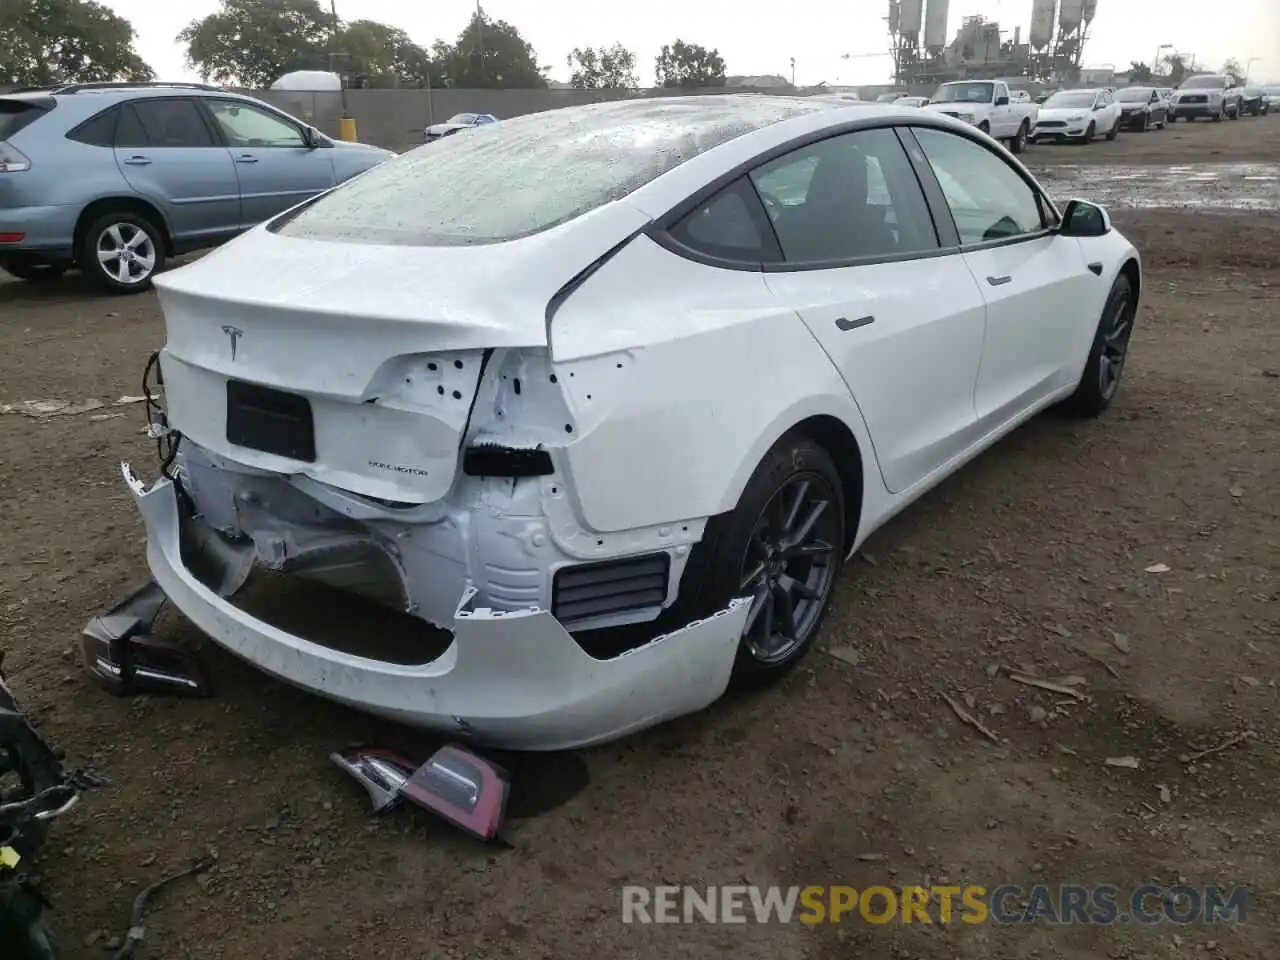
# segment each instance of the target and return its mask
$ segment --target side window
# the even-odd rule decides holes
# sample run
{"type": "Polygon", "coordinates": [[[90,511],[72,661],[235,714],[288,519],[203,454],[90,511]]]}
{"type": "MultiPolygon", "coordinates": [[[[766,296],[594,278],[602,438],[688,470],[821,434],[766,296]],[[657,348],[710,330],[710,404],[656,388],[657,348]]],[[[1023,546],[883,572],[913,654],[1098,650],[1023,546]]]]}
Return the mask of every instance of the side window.
{"type": "Polygon", "coordinates": [[[68,138],[88,145],[103,147],[111,147],[115,145],[117,122],[121,111],[115,106],[101,112],[83,123],[67,134],[68,138]]]}
{"type": "Polygon", "coordinates": [[[766,218],[751,184],[745,177],[739,179],[688,214],[669,231],[672,237],[688,248],[712,257],[746,263],[778,262],[780,258],[766,218]]]}
{"type": "Polygon", "coordinates": [[[218,126],[231,147],[285,147],[298,148],[307,146],[302,133],[298,126],[268,111],[243,103],[220,100],[208,100],[207,104],[218,126]]]}
{"type": "Polygon", "coordinates": [[[130,123],[126,123],[123,117],[117,129],[117,146],[168,148],[212,147],[214,143],[196,105],[190,99],[151,99],[134,101],[130,104],[132,116],[130,123]],[[122,134],[127,139],[121,143],[122,134]]]}
{"type": "Polygon", "coordinates": [[[761,166],[750,175],[763,201],[787,263],[807,263],[903,256],[938,249],[939,241],[923,195],[906,154],[893,129],[881,128],[842,135],[811,144],[761,166]]]}
{"type": "Polygon", "coordinates": [[[940,185],[954,218],[962,244],[982,243],[1038,233],[1045,228],[1041,206],[1036,192],[1015,170],[998,155],[965,137],[934,129],[916,128],[916,137],[940,185]]]}

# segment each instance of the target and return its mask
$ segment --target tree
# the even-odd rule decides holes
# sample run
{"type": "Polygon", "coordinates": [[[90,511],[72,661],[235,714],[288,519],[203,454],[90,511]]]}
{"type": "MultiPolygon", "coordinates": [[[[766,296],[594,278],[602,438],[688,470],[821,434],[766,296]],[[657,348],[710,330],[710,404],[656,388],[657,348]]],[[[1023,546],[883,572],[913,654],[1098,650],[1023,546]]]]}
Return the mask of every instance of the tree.
{"type": "Polygon", "coordinates": [[[657,85],[668,88],[688,88],[720,86],[724,84],[726,72],[725,62],[716,49],[708,50],[699,44],[688,44],[678,39],[672,44],[663,46],[655,62],[657,85]]]}
{"type": "Polygon", "coordinates": [[[1225,74],[1229,74],[1238,79],[1243,78],[1245,70],[1238,59],[1233,57],[1226,60],[1223,65],[1221,72],[1225,74]]]}
{"type": "Polygon", "coordinates": [[[342,70],[354,78],[362,78],[364,86],[375,88],[391,87],[400,85],[419,86],[426,82],[430,59],[425,50],[413,43],[407,33],[401,29],[370,20],[358,20],[344,26],[337,40],[337,47],[343,53],[342,70]]]}
{"type": "Polygon", "coordinates": [[[254,87],[267,87],[282,75],[296,69],[326,69],[336,36],[338,23],[316,0],[222,0],[219,11],[189,24],[176,38],[188,47],[187,60],[204,78],[254,87]]]}
{"type": "Polygon", "coordinates": [[[1177,86],[1181,84],[1192,67],[1183,55],[1175,53],[1167,56],[1162,61],[1167,70],[1171,84],[1177,86]]]}
{"type": "Polygon", "coordinates": [[[452,46],[438,40],[433,46],[433,60],[438,68],[444,85],[466,89],[495,88],[545,88],[548,84],[530,43],[523,38],[515,27],[503,20],[492,20],[478,10],[452,46]]]}
{"type": "Polygon", "coordinates": [[[1146,64],[1136,61],[1131,61],[1129,76],[1131,82],[1146,83],[1152,79],[1152,68],[1146,64]]]}
{"type": "Polygon", "coordinates": [[[639,79],[635,72],[636,55],[620,43],[615,43],[611,47],[587,48],[574,48],[566,60],[571,70],[570,85],[578,89],[631,89],[639,86],[639,79]]]}
{"type": "Polygon", "coordinates": [[[154,78],[154,73],[134,49],[135,33],[130,23],[99,3],[88,0],[0,0],[0,85],[38,86],[61,82],[147,81],[154,78]]]}

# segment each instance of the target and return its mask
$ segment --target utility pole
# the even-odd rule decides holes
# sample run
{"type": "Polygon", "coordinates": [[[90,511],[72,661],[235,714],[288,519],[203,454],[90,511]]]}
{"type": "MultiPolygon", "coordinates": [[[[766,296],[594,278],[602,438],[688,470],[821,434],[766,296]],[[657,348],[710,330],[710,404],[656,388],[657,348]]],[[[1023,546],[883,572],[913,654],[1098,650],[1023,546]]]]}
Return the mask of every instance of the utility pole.
{"type": "Polygon", "coordinates": [[[476,37],[479,66],[479,76],[480,82],[483,86],[484,80],[484,62],[485,58],[484,51],[483,33],[484,25],[484,14],[481,5],[480,0],[476,0],[476,37]]]}
{"type": "MultiPolygon", "coordinates": [[[[343,74],[338,74],[340,82],[340,92],[342,113],[340,120],[340,139],[350,142],[357,141],[356,125],[349,111],[347,96],[347,85],[343,74]]],[[[339,21],[336,6],[336,0],[330,0],[331,13],[333,22],[331,38],[331,48],[336,46],[339,27],[339,21]]],[[[330,71],[337,73],[333,69],[335,59],[345,56],[343,52],[331,49],[329,56],[330,71]]]]}

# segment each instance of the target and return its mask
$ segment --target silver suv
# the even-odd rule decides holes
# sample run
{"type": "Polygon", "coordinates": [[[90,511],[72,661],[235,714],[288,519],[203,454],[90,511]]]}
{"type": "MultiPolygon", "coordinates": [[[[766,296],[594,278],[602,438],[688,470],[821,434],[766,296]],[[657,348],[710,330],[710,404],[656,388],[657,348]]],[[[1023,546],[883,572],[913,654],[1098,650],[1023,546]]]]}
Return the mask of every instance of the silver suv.
{"type": "Polygon", "coordinates": [[[310,126],[258,100],[201,84],[84,84],[0,95],[0,268],[23,280],[38,281],[57,277],[76,264],[110,293],[128,293],[146,289],[169,257],[217,244],[382,162],[395,154],[372,146],[331,140],[310,126]]]}

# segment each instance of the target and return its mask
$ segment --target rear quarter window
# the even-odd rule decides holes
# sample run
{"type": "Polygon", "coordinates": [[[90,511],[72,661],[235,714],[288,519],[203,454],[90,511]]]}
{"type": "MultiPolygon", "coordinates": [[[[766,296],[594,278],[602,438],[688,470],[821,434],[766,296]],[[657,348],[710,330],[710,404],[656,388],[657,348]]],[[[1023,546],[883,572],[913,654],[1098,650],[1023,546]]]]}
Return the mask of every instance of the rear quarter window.
{"type": "Polygon", "coordinates": [[[101,112],[78,126],[67,134],[68,139],[89,145],[103,147],[114,147],[120,109],[114,106],[101,112]]]}
{"type": "Polygon", "coordinates": [[[56,102],[51,98],[43,98],[38,100],[22,99],[0,99],[0,140],[7,140],[46,114],[56,106],[56,102]]]}
{"type": "Polygon", "coordinates": [[[380,165],[269,227],[283,236],[357,243],[415,246],[450,246],[500,243],[539,233],[621,198],[706,150],[774,122],[825,108],[819,105],[773,97],[756,101],[691,97],[667,100],[606,103],[530,115],[479,126],[457,136],[444,138],[380,165]]]}

